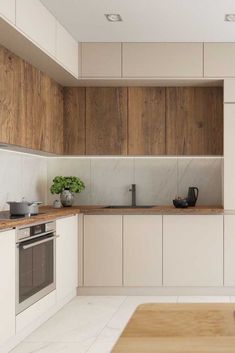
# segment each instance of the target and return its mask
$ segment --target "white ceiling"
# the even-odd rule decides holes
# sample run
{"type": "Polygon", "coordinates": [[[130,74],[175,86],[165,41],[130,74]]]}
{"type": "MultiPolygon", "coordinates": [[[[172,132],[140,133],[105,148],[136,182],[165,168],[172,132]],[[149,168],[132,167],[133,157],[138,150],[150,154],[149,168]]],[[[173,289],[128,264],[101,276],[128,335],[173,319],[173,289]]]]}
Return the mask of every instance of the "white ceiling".
{"type": "Polygon", "coordinates": [[[235,13],[235,0],[40,0],[58,19],[78,41],[103,42],[193,42],[211,42],[209,41],[235,42],[235,22],[225,22],[224,17],[226,13],[235,13]],[[123,22],[115,23],[108,22],[104,16],[105,13],[118,13],[123,17],[123,22]]]}

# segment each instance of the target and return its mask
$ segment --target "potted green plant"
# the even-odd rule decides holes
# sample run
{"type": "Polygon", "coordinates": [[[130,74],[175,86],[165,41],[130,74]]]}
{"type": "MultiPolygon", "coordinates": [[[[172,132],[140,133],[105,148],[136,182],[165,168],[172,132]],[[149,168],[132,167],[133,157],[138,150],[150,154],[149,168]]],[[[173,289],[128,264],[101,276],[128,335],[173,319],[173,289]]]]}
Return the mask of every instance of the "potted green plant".
{"type": "Polygon", "coordinates": [[[78,193],[82,192],[85,188],[85,184],[84,183],[80,178],[73,176],[63,177],[65,176],[56,176],[53,180],[53,184],[51,185],[50,190],[52,194],[60,194],[60,199],[63,206],[66,207],[72,206],[74,198],[74,193],[78,193]]]}

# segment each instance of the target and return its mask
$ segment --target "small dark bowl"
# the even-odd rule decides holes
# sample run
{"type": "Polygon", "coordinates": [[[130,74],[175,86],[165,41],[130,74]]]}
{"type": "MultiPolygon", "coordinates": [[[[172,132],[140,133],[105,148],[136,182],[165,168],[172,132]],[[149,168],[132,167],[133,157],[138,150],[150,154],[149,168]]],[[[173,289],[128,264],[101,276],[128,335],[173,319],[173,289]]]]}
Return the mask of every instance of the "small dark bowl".
{"type": "Polygon", "coordinates": [[[188,206],[188,204],[187,199],[174,199],[173,201],[173,205],[177,208],[187,208],[188,206]]]}

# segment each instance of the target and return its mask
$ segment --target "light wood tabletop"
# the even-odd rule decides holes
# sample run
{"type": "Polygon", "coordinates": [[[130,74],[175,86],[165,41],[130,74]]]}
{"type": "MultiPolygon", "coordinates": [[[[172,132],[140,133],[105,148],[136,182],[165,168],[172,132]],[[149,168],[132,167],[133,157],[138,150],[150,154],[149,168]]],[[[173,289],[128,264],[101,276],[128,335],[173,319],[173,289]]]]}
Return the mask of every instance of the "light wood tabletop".
{"type": "Polygon", "coordinates": [[[142,304],[137,308],[112,351],[112,353],[229,353],[235,353],[235,303],[233,304],[142,304]]]}

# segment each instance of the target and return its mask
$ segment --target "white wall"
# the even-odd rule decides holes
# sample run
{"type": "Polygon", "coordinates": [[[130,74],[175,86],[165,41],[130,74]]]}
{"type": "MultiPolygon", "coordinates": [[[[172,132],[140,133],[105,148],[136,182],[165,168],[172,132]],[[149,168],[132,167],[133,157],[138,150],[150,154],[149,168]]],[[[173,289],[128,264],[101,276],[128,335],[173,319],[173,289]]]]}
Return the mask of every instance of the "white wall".
{"type": "Polygon", "coordinates": [[[47,159],[44,157],[8,151],[0,150],[0,210],[4,210],[9,208],[5,201],[16,201],[21,200],[23,196],[29,200],[38,200],[46,203],[47,199],[47,159]]]}
{"type": "Polygon", "coordinates": [[[80,205],[92,204],[97,205],[111,204],[128,205],[131,201],[131,195],[128,190],[131,183],[136,183],[137,187],[137,203],[142,205],[147,204],[172,205],[172,200],[176,195],[187,196],[187,190],[189,186],[198,186],[200,191],[198,202],[199,205],[222,205],[222,158],[153,158],[120,158],[116,157],[92,158],[71,157],[61,158],[48,158],[48,201],[50,205],[59,195],[50,195],[49,188],[55,175],[74,175],[79,177],[85,182],[86,190],[75,197],[75,204],[80,205]]]}

